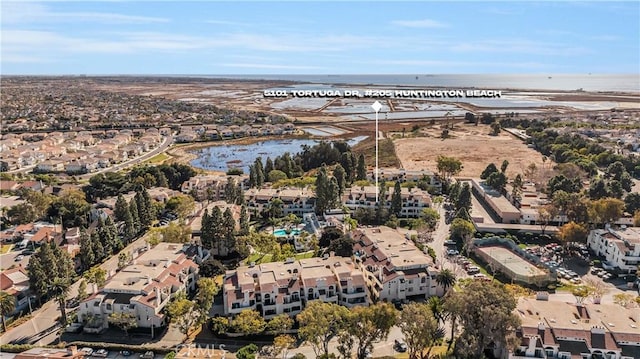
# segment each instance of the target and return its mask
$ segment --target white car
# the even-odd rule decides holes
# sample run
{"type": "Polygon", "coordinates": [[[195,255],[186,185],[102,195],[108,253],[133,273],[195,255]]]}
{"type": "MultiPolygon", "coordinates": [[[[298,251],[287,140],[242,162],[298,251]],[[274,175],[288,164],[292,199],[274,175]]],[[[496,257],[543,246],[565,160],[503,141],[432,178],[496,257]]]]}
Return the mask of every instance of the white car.
{"type": "Polygon", "coordinates": [[[94,357],[101,357],[106,358],[108,356],[109,352],[105,349],[100,349],[96,351],[93,354],[94,357]]]}
{"type": "Polygon", "coordinates": [[[88,357],[92,355],[93,353],[93,349],[88,347],[85,347],[80,350],[80,351],[83,355],[88,357]]]}

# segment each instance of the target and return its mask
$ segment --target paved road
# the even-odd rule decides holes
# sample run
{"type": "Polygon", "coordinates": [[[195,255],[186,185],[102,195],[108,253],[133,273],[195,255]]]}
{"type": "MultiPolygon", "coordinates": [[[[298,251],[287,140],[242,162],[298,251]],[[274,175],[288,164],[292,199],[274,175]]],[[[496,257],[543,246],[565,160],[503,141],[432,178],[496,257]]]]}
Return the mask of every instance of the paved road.
{"type": "MultiPolygon", "coordinates": [[[[46,303],[40,308],[33,312],[32,318],[19,326],[10,329],[0,337],[0,344],[19,342],[30,343],[40,345],[46,345],[52,343],[57,340],[59,326],[56,319],[60,316],[59,309],[57,303],[53,300],[46,303]]],[[[118,260],[117,253],[100,266],[108,272],[117,268],[118,260]]],[[[144,236],[129,244],[124,250],[130,252],[137,248],[146,246],[145,238],[144,236]]],[[[69,294],[68,299],[74,299],[77,295],[77,291],[80,281],[76,281],[71,287],[69,294]]],[[[91,292],[91,285],[87,290],[91,292]]]]}
{"type": "Polygon", "coordinates": [[[29,262],[31,255],[24,255],[23,259],[19,261],[16,261],[16,257],[22,254],[23,249],[17,249],[14,247],[10,252],[0,255],[0,268],[4,270],[8,268],[13,265],[19,266],[26,267],[29,262]]]}

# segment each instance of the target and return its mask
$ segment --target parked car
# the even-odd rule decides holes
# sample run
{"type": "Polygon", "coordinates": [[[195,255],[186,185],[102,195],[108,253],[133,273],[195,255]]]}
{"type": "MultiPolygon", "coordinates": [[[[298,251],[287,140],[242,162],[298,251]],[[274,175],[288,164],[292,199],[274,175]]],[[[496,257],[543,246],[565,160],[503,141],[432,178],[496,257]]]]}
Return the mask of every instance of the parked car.
{"type": "Polygon", "coordinates": [[[88,347],[85,347],[80,350],[80,352],[85,356],[91,356],[93,353],[93,349],[88,347]]]}
{"type": "Polygon", "coordinates": [[[105,349],[100,349],[96,351],[93,354],[94,357],[102,357],[106,358],[107,357],[109,352],[105,349]]]}
{"type": "Polygon", "coordinates": [[[450,249],[451,250],[447,250],[447,255],[452,256],[460,254],[458,250],[454,250],[450,249]]]}
{"type": "Polygon", "coordinates": [[[83,326],[81,323],[72,323],[67,327],[65,328],[65,332],[70,333],[78,333],[82,330],[83,326]]]}
{"type": "Polygon", "coordinates": [[[394,349],[398,352],[406,352],[408,348],[407,347],[406,343],[403,342],[403,341],[396,339],[394,345],[394,349]]]}
{"type": "Polygon", "coordinates": [[[126,357],[130,356],[132,354],[131,351],[125,350],[123,350],[119,352],[120,355],[126,357]]]}
{"type": "Polygon", "coordinates": [[[457,242],[452,240],[448,240],[443,243],[446,245],[454,246],[457,245],[457,242]]]}
{"type": "Polygon", "coordinates": [[[145,359],[153,359],[155,355],[153,351],[148,351],[143,354],[140,354],[140,358],[145,359]]]}
{"type": "Polygon", "coordinates": [[[16,256],[14,260],[14,261],[18,262],[16,261],[20,261],[24,259],[24,255],[21,254],[21,255],[16,256]]]}

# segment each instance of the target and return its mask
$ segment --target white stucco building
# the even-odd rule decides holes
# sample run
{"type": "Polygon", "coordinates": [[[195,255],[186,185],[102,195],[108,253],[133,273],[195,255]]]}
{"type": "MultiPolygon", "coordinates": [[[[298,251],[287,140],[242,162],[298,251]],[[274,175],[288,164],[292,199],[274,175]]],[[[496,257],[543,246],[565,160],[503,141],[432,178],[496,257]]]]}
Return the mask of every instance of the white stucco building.
{"type": "Polygon", "coordinates": [[[640,262],[640,227],[628,227],[622,226],[618,229],[609,228],[592,230],[588,236],[587,243],[590,249],[600,256],[604,257],[607,262],[602,265],[620,269],[623,273],[635,273],[640,262]]]}

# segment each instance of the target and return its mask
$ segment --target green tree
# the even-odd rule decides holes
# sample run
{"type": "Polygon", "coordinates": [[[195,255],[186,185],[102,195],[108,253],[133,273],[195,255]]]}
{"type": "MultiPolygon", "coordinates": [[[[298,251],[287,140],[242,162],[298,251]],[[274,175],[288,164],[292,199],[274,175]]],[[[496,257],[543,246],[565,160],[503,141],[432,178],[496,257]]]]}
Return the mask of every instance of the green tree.
{"type": "Polygon", "coordinates": [[[391,199],[391,207],[390,212],[396,216],[400,216],[402,209],[402,202],[401,185],[399,181],[396,181],[391,199]]]}
{"type": "Polygon", "coordinates": [[[81,302],[88,297],[87,290],[87,284],[86,280],[82,279],[80,283],[78,289],[77,299],[81,302]]]}
{"type": "Polygon", "coordinates": [[[144,229],[148,228],[153,220],[152,212],[153,210],[151,200],[146,188],[143,187],[137,190],[134,198],[136,205],[141,228],[144,229]]]}
{"type": "Polygon", "coordinates": [[[251,335],[258,334],[262,333],[266,328],[266,322],[260,313],[254,310],[244,310],[235,317],[231,323],[231,327],[235,333],[243,333],[247,335],[251,335]]]}
{"type": "Polygon", "coordinates": [[[353,247],[355,243],[351,237],[345,235],[331,241],[327,249],[334,252],[338,256],[347,257],[351,257],[353,254],[353,247]]]}
{"type": "Polygon", "coordinates": [[[275,170],[275,169],[268,172],[267,177],[269,182],[274,183],[281,180],[287,179],[287,176],[285,172],[278,170],[275,170]]]}
{"type": "Polygon", "coordinates": [[[300,339],[311,345],[316,356],[325,355],[329,355],[329,341],[338,335],[345,324],[345,320],[349,315],[349,310],[342,306],[336,304],[317,301],[313,301],[308,303],[304,310],[297,316],[297,320],[300,325],[298,333],[300,339]]]}
{"type": "Polygon", "coordinates": [[[457,175],[462,169],[462,162],[456,158],[439,155],[437,159],[437,169],[443,178],[448,181],[451,177],[457,175]]]}
{"type": "Polygon", "coordinates": [[[223,220],[222,224],[223,230],[223,245],[227,253],[232,252],[236,247],[236,241],[235,232],[236,222],[230,209],[231,208],[226,208],[223,214],[223,220]]]}
{"type": "Polygon", "coordinates": [[[366,169],[365,158],[363,154],[360,154],[359,158],[358,156],[357,171],[356,180],[366,180],[367,176],[366,175],[366,169]]]}
{"type": "Polygon", "coordinates": [[[197,280],[197,286],[198,290],[195,298],[195,302],[197,303],[198,307],[202,312],[203,317],[208,317],[210,309],[213,303],[215,295],[220,291],[220,287],[213,278],[208,278],[204,277],[197,280]]]}
{"type": "Polygon", "coordinates": [[[0,316],[2,321],[3,331],[6,332],[7,330],[6,325],[5,318],[14,312],[15,308],[15,300],[14,296],[4,291],[0,291],[0,316]]]}
{"type": "Polygon", "coordinates": [[[116,201],[114,209],[114,217],[117,223],[118,222],[127,221],[128,217],[130,216],[128,203],[122,194],[119,194],[116,201]]]}
{"type": "Polygon", "coordinates": [[[440,218],[438,211],[432,208],[424,208],[421,213],[420,217],[424,222],[429,229],[432,230],[434,229],[440,218]]]}
{"type": "Polygon", "coordinates": [[[166,310],[172,323],[179,329],[182,334],[188,337],[190,333],[203,323],[206,317],[203,317],[202,312],[195,301],[188,300],[182,291],[180,295],[176,295],[172,301],[166,306],[166,310]]]}
{"type": "Polygon", "coordinates": [[[191,232],[191,227],[185,224],[180,224],[172,222],[159,230],[162,236],[162,240],[165,242],[174,243],[186,243],[190,241],[192,235],[191,232]]]}
{"type": "Polygon", "coordinates": [[[338,202],[338,190],[337,181],[334,179],[330,179],[327,173],[326,166],[322,166],[318,172],[316,179],[316,213],[321,214],[327,210],[335,207],[338,202]]]}
{"type": "Polygon", "coordinates": [[[104,286],[106,282],[106,277],[107,273],[105,269],[104,269],[99,266],[95,266],[84,272],[83,277],[89,283],[95,284],[98,289],[104,286]]]}
{"type": "Polygon", "coordinates": [[[239,231],[239,235],[246,235],[248,234],[250,230],[250,226],[249,221],[250,220],[248,212],[246,206],[241,206],[241,207],[239,223],[240,230],[239,231]]]}
{"type": "Polygon", "coordinates": [[[84,192],[76,189],[70,189],[62,191],[62,192],[52,205],[50,211],[50,216],[56,218],[61,216],[64,227],[68,228],[76,226],[85,226],[87,223],[87,217],[91,208],[90,204],[86,200],[84,192]]]}
{"type": "Polygon", "coordinates": [[[429,304],[413,302],[404,306],[401,312],[398,324],[407,344],[410,359],[429,359],[432,348],[444,337],[444,330],[440,328],[437,320],[434,314],[431,310],[429,304]]]}
{"type": "Polygon", "coordinates": [[[108,319],[108,323],[117,327],[124,331],[126,336],[128,335],[128,331],[132,329],[137,327],[137,321],[135,315],[125,312],[114,312],[109,315],[108,319]]]}
{"type": "Polygon", "coordinates": [[[276,356],[282,353],[282,359],[286,359],[289,349],[293,348],[296,342],[296,340],[293,336],[289,335],[279,335],[274,338],[274,344],[273,344],[275,351],[276,356]]]}
{"type": "Polygon", "coordinates": [[[226,270],[224,266],[221,261],[214,259],[212,255],[200,265],[199,275],[202,277],[214,278],[216,276],[225,274],[226,270]]]}
{"type": "Polygon", "coordinates": [[[185,195],[180,194],[170,198],[165,205],[165,209],[172,212],[176,213],[180,219],[186,219],[193,211],[195,207],[195,202],[192,196],[185,195]]]}
{"type": "Polygon", "coordinates": [[[482,358],[484,349],[493,342],[496,346],[510,347],[515,337],[515,331],[520,325],[520,319],[514,312],[516,305],[516,301],[512,294],[506,290],[503,285],[496,282],[473,281],[460,290],[451,293],[445,300],[445,308],[460,320],[463,330],[461,334],[456,340],[454,353],[455,357],[476,358],[482,358]]]}
{"type": "Polygon", "coordinates": [[[436,279],[435,279],[437,284],[443,287],[445,292],[450,288],[454,286],[456,282],[456,277],[454,272],[449,269],[443,269],[436,275],[436,279]]]}
{"type": "Polygon", "coordinates": [[[589,209],[589,215],[594,223],[603,224],[612,223],[622,217],[625,207],[625,203],[621,200],[614,198],[603,198],[598,200],[591,202],[591,206],[589,209]]]}
{"type": "Polygon", "coordinates": [[[236,358],[239,359],[256,359],[256,355],[258,352],[258,347],[254,344],[249,344],[239,349],[237,353],[236,354],[236,358]]]}
{"type": "Polygon", "coordinates": [[[81,229],[80,238],[80,251],[79,255],[82,268],[87,269],[96,263],[96,259],[95,254],[93,250],[93,245],[91,237],[87,235],[84,229],[81,229]]]}
{"type": "Polygon", "coordinates": [[[511,195],[513,199],[519,199],[521,196],[524,184],[524,181],[521,174],[518,173],[514,179],[512,183],[512,190],[511,195]]]}
{"type": "Polygon", "coordinates": [[[468,238],[473,236],[476,232],[475,227],[471,222],[459,218],[455,218],[452,222],[450,226],[450,235],[453,240],[464,240],[468,238]]]}
{"type": "Polygon", "coordinates": [[[494,172],[487,178],[486,183],[495,190],[501,193],[504,193],[506,184],[508,180],[504,172],[494,172]]]}
{"type": "Polygon", "coordinates": [[[499,172],[495,164],[494,163],[490,163],[484,170],[480,176],[481,179],[486,180],[491,174],[499,172]]]}
{"type": "Polygon", "coordinates": [[[292,328],[294,324],[294,320],[290,316],[286,314],[280,314],[271,319],[267,324],[267,329],[272,332],[276,334],[283,334],[292,328]]]}
{"type": "Polygon", "coordinates": [[[70,288],[70,284],[68,279],[62,278],[55,278],[51,284],[50,289],[52,295],[58,303],[61,315],[60,321],[63,325],[67,325],[66,301],[70,288]]]}
{"type": "Polygon", "coordinates": [[[356,350],[356,355],[358,359],[365,359],[368,352],[372,351],[373,343],[382,340],[386,340],[391,329],[397,322],[398,318],[398,314],[393,304],[382,302],[367,307],[359,306],[352,309],[352,313],[347,330],[353,338],[356,350]]]}
{"type": "Polygon", "coordinates": [[[500,169],[502,173],[506,172],[506,168],[507,169],[509,164],[508,160],[504,159],[501,165],[501,169],[500,169]]]}
{"type": "Polygon", "coordinates": [[[570,222],[560,227],[558,237],[565,245],[571,242],[585,243],[589,232],[585,226],[578,224],[574,222],[570,222]]]}
{"type": "Polygon", "coordinates": [[[346,187],[347,181],[346,172],[344,168],[341,164],[337,164],[333,172],[333,176],[336,180],[338,187],[338,196],[342,196],[346,187]]]}
{"type": "Polygon", "coordinates": [[[123,251],[124,252],[119,253],[118,257],[118,261],[117,268],[120,270],[127,266],[132,261],[132,257],[130,253],[127,253],[123,251]]]}

